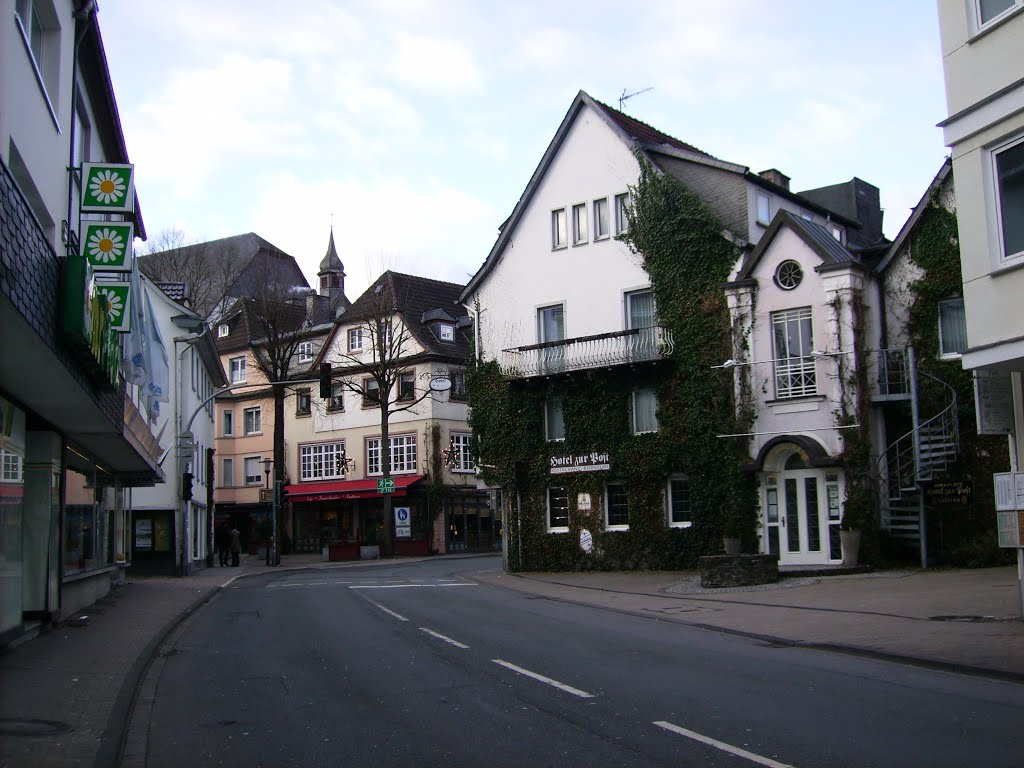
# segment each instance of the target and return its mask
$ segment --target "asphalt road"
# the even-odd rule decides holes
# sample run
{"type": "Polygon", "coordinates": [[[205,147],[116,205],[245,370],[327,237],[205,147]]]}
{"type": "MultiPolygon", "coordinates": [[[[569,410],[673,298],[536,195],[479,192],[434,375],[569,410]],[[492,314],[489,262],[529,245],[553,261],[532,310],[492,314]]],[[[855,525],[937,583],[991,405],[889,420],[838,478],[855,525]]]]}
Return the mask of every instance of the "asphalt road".
{"type": "Polygon", "coordinates": [[[1024,764],[1019,732],[1024,719],[1024,686],[836,654],[783,647],[665,622],[561,603],[477,584],[459,572],[482,567],[481,560],[431,562],[278,574],[239,580],[176,631],[152,669],[132,723],[125,765],[174,766],[693,766],[1018,766],[1024,764]]]}

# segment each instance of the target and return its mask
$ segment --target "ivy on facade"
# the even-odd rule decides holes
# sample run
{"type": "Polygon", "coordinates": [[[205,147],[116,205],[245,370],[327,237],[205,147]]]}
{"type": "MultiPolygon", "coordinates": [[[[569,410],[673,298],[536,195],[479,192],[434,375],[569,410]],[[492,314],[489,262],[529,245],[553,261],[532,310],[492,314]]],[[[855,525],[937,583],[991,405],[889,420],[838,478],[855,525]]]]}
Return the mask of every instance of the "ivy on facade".
{"type": "Polygon", "coordinates": [[[471,407],[470,423],[479,442],[479,461],[489,482],[505,488],[508,513],[508,566],[513,570],[549,570],[684,568],[695,566],[699,555],[720,553],[723,534],[740,535],[751,548],[755,541],[756,497],[753,474],[742,469],[749,460],[746,439],[717,437],[746,430],[737,414],[732,373],[717,366],[730,356],[733,339],[722,287],[740,254],[723,235],[723,227],[694,194],[672,176],[657,172],[639,155],[641,170],[636,186],[630,188],[630,230],[619,238],[632,250],[650,277],[659,322],[673,335],[674,351],[668,360],[614,369],[572,373],[536,382],[507,381],[496,362],[477,362],[468,373],[467,384],[471,407]],[[610,470],[553,476],[548,471],[551,455],[606,450],[612,459],[610,470]],[[633,435],[629,417],[631,392],[647,386],[657,392],[659,431],[633,435]],[[667,483],[673,475],[688,479],[690,528],[669,527],[666,509],[667,483]],[[629,506],[629,531],[604,530],[605,487],[609,482],[624,486],[629,506]],[[547,491],[550,486],[565,487],[570,507],[568,535],[547,532],[547,491]],[[544,402],[552,397],[562,399],[565,441],[548,442],[544,434],[544,402]],[[585,554],[578,542],[584,529],[593,535],[594,552],[585,554]]]}

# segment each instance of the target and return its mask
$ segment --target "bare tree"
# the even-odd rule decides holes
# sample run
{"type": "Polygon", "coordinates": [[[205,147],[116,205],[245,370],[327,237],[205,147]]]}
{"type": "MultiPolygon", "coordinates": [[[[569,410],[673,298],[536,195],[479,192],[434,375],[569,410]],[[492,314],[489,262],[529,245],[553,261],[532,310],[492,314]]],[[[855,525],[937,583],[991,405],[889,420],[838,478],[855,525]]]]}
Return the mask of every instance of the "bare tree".
{"type": "MultiPolygon", "coordinates": [[[[430,394],[430,389],[417,392],[414,379],[403,379],[403,374],[410,369],[414,338],[404,320],[391,282],[382,277],[368,297],[361,298],[353,307],[358,323],[356,327],[370,343],[370,356],[351,353],[345,344],[338,345],[334,354],[340,359],[328,361],[332,366],[332,383],[359,394],[365,401],[377,403],[380,415],[381,442],[380,449],[380,468],[384,480],[392,478],[392,468],[389,429],[390,417],[396,413],[412,410],[430,394]],[[340,371],[333,370],[340,362],[340,371]]],[[[390,557],[393,553],[393,521],[391,494],[384,494],[382,511],[384,529],[383,556],[390,557]]]]}
{"type": "Polygon", "coordinates": [[[227,244],[222,241],[206,242],[190,241],[183,230],[172,228],[163,231],[147,242],[146,252],[139,261],[141,271],[156,282],[178,282],[186,284],[189,299],[194,310],[205,318],[220,317],[226,311],[231,290],[247,266],[247,259],[234,244],[227,244]]]}

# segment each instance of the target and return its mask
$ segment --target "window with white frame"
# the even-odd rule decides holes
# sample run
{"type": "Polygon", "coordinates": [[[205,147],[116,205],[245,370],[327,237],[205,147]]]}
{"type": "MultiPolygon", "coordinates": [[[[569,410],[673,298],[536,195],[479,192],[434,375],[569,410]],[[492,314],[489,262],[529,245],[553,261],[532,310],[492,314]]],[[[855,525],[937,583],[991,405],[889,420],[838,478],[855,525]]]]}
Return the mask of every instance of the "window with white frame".
{"type": "Polygon", "coordinates": [[[261,407],[244,408],[243,414],[244,420],[244,434],[248,435],[262,433],[261,411],[261,407]]]}
{"type": "Polygon", "coordinates": [[[437,326],[439,340],[449,342],[454,342],[454,326],[447,323],[442,323],[437,326]]]}
{"type": "Polygon", "coordinates": [[[348,330],[348,348],[349,352],[357,352],[362,350],[363,346],[363,328],[352,328],[348,330]]]}
{"type": "Polygon", "coordinates": [[[996,189],[996,213],[1000,238],[1000,256],[1002,260],[1024,257],[1024,134],[992,150],[993,171],[996,189]]]}
{"type": "Polygon", "coordinates": [[[959,358],[967,349],[967,335],[964,302],[963,298],[958,298],[938,302],[939,322],[939,337],[940,357],[945,358],[959,358]]]}
{"type": "Polygon", "coordinates": [[[0,481],[17,483],[22,481],[22,460],[20,455],[4,449],[0,449],[0,481]]]}
{"type": "Polygon", "coordinates": [[[245,485],[257,485],[265,481],[263,474],[262,458],[258,456],[253,457],[247,457],[244,459],[245,485]]]}
{"type": "Polygon", "coordinates": [[[588,226],[587,207],[585,203],[572,205],[573,245],[579,245],[588,242],[588,226]]]}
{"type": "Polygon", "coordinates": [[[768,226],[771,221],[771,197],[766,193],[758,191],[756,198],[756,214],[757,222],[763,226],[768,226]]]}
{"type": "Polygon", "coordinates": [[[415,385],[416,377],[414,371],[400,372],[398,386],[398,400],[412,400],[415,396],[415,385]]]}
{"type": "Polygon", "coordinates": [[[380,390],[378,381],[374,377],[370,377],[363,380],[362,405],[365,407],[378,405],[380,401],[380,390]]]}
{"type": "Polygon", "coordinates": [[[610,224],[607,198],[600,198],[593,201],[594,239],[597,240],[603,239],[608,237],[610,233],[610,224]]]}
{"type": "Polygon", "coordinates": [[[633,433],[638,434],[657,432],[659,428],[657,417],[657,399],[655,390],[650,388],[642,388],[632,391],[631,396],[631,410],[633,433]]]}
{"type": "Polygon", "coordinates": [[[472,454],[472,437],[471,433],[460,433],[454,432],[451,434],[452,442],[457,451],[456,460],[455,464],[451,468],[451,472],[472,472],[474,469],[474,460],[472,454]]]}
{"type": "Polygon", "coordinates": [[[567,243],[566,216],[565,207],[552,212],[552,249],[566,248],[567,243]]]}
{"type": "Polygon", "coordinates": [[[544,409],[545,423],[545,436],[548,441],[559,441],[565,439],[565,431],[562,400],[559,398],[552,398],[545,401],[544,409]]]}
{"type": "Polygon", "coordinates": [[[230,329],[228,324],[218,324],[218,338],[222,338],[227,337],[230,333],[230,329]]]}
{"type": "Polygon", "coordinates": [[[569,521],[569,506],[567,489],[563,487],[553,487],[547,489],[547,502],[548,532],[568,531],[569,521]]]}
{"type": "MultiPolygon", "coordinates": [[[[391,468],[392,473],[398,474],[415,472],[417,468],[417,447],[415,435],[389,436],[391,468]]],[[[383,475],[381,464],[381,438],[367,438],[366,443],[366,459],[367,475],[383,475]]]]}
{"type": "Polygon", "coordinates": [[[378,351],[382,346],[386,357],[391,351],[393,332],[390,320],[384,320],[379,323],[378,330],[378,351]]]}
{"type": "Polygon", "coordinates": [[[689,481],[685,476],[677,476],[669,479],[667,493],[668,519],[669,526],[684,528],[692,526],[691,498],[691,489],[689,481]]]}
{"type": "Polygon", "coordinates": [[[829,230],[835,240],[841,243],[845,242],[844,241],[845,234],[843,228],[835,224],[829,224],[829,230]]]}
{"type": "Polygon", "coordinates": [[[297,351],[298,363],[303,364],[311,363],[313,359],[313,345],[312,341],[303,341],[298,344],[297,351]]]}
{"type": "Polygon", "coordinates": [[[452,383],[451,389],[449,391],[449,396],[450,400],[465,401],[468,397],[466,386],[466,372],[463,370],[449,369],[449,377],[452,383]]]}
{"type": "Polygon", "coordinates": [[[327,408],[330,411],[344,411],[344,396],[345,388],[343,384],[339,382],[334,382],[331,387],[331,396],[328,401],[327,408]]]}
{"type": "Polygon", "coordinates": [[[222,469],[221,486],[230,488],[234,486],[234,458],[222,458],[222,469]]]}
{"type": "Polygon", "coordinates": [[[296,415],[301,416],[307,416],[311,414],[311,394],[309,389],[300,389],[296,391],[296,415]]]}
{"type": "Polygon", "coordinates": [[[1000,20],[1006,16],[1014,9],[1018,9],[1024,6],[1024,0],[975,0],[974,5],[977,18],[977,26],[979,30],[983,27],[989,24],[1000,20]]]}
{"type": "Polygon", "coordinates": [[[300,472],[300,480],[305,481],[321,479],[333,479],[344,478],[340,461],[341,456],[345,451],[345,441],[334,442],[308,445],[301,445],[299,458],[300,472]]]}
{"type": "Polygon", "coordinates": [[[541,343],[546,342],[565,340],[564,314],[564,308],[562,304],[538,308],[538,336],[541,343]]]}
{"type": "Polygon", "coordinates": [[[49,103],[52,112],[58,92],[60,60],[60,27],[52,0],[15,0],[15,17],[44,95],[49,103]]]}
{"type": "Polygon", "coordinates": [[[629,526],[629,514],[628,499],[625,486],[619,483],[610,483],[605,486],[604,521],[606,530],[626,530],[629,526]]]}
{"type": "Polygon", "coordinates": [[[628,228],[628,217],[629,197],[628,193],[623,193],[615,196],[614,200],[615,208],[615,234],[623,234],[628,228]]]}
{"type": "Polygon", "coordinates": [[[776,397],[780,399],[813,395],[817,394],[816,383],[815,360],[812,355],[813,347],[813,336],[811,307],[776,312],[771,314],[773,337],[773,359],[776,397]]]}
{"type": "Polygon", "coordinates": [[[231,358],[229,362],[231,381],[232,384],[243,384],[247,382],[246,373],[246,357],[239,357],[231,358]]]}

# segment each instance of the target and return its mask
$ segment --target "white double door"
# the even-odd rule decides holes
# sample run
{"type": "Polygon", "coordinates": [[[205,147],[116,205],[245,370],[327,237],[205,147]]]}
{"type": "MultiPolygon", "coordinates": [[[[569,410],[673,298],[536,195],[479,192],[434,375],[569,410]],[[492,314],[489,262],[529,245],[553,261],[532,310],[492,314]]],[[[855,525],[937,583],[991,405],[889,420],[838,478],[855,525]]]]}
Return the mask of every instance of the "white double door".
{"type": "Polygon", "coordinates": [[[763,520],[767,534],[767,551],[778,554],[780,565],[806,565],[835,563],[842,559],[838,544],[838,528],[841,512],[840,477],[835,469],[801,469],[773,473],[765,477],[763,484],[763,520]]]}

